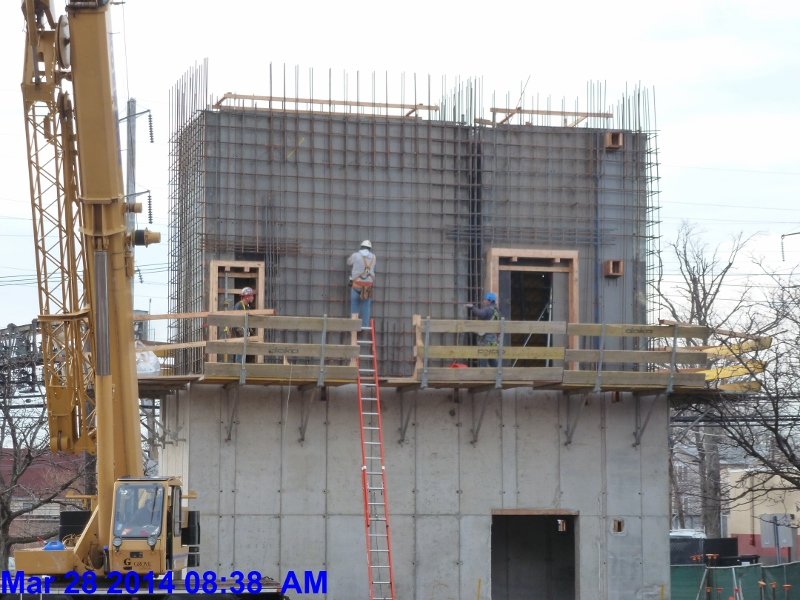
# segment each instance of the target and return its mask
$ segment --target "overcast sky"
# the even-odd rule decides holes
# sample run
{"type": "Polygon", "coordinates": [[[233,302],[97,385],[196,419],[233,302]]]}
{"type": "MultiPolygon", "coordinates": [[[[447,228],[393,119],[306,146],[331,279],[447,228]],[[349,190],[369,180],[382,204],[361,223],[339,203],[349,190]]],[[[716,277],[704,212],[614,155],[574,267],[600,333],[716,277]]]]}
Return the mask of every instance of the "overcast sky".
{"type": "MultiPolygon", "coordinates": [[[[758,236],[752,251],[769,256],[778,271],[787,271],[800,262],[800,235],[785,239],[785,261],[780,260],[780,235],[800,231],[800,3],[785,1],[761,2],[713,1],[528,3],[512,2],[406,2],[389,5],[373,2],[208,2],[201,0],[131,0],[113,7],[118,102],[123,111],[127,97],[136,97],[138,109],[153,111],[156,143],[146,144],[147,121],[138,121],[137,189],[153,191],[154,225],[167,238],[167,212],[169,89],[188,68],[208,57],[210,91],[215,97],[227,92],[268,95],[270,63],[276,74],[299,66],[300,82],[291,82],[287,95],[309,94],[309,68],[324,81],[315,83],[316,96],[325,96],[329,68],[338,82],[348,73],[349,97],[354,98],[356,72],[367,82],[375,71],[379,81],[399,81],[402,75],[435,80],[478,77],[483,80],[486,107],[495,98],[518,98],[524,85],[526,97],[585,108],[586,83],[604,81],[610,103],[637,84],[649,88],[656,99],[652,124],[658,128],[663,240],[670,241],[683,218],[695,222],[713,246],[740,232],[758,236]]],[[[29,322],[38,312],[36,294],[22,106],[19,88],[24,42],[24,25],[18,0],[0,2],[0,307],[0,324],[29,322]]],[[[168,312],[166,283],[167,239],[159,248],[136,251],[144,283],[136,285],[136,309],[168,312]]],[[[370,85],[362,84],[361,94],[371,95],[370,85]]]]}

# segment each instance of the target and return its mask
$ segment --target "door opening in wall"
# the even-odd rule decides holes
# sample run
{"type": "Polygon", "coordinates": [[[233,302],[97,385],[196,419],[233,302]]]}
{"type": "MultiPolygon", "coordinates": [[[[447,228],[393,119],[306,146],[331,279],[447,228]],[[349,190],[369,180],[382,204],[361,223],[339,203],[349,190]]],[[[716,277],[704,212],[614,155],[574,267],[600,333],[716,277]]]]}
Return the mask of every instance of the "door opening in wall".
{"type": "MultiPolygon", "coordinates": [[[[501,270],[500,275],[500,305],[501,314],[509,319],[517,321],[550,321],[552,317],[553,285],[553,273],[524,270],[501,270]]],[[[535,346],[550,346],[547,334],[512,334],[509,344],[516,347],[535,346]]],[[[516,360],[513,365],[519,367],[529,367],[546,366],[547,360],[516,360]]]]}
{"type": "Polygon", "coordinates": [[[576,533],[577,515],[493,515],[491,537],[491,597],[495,600],[521,600],[527,598],[535,598],[543,600],[574,600],[576,584],[576,533]]]}

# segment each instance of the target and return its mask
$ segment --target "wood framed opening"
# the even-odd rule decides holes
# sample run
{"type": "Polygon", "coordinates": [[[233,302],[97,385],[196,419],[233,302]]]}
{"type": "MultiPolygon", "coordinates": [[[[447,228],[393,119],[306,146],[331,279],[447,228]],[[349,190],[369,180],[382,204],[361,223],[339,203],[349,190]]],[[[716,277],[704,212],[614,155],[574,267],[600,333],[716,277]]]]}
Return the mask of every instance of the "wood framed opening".
{"type": "MultiPolygon", "coordinates": [[[[579,322],[579,290],[578,251],[524,248],[491,248],[486,252],[484,282],[484,289],[495,291],[498,295],[498,306],[502,317],[511,320],[530,320],[579,322]]],[[[546,339],[512,339],[512,345],[550,345],[546,339]]],[[[569,338],[569,346],[575,347],[576,339],[569,338]]],[[[537,365],[516,365],[521,366],[541,366],[537,365]]]]}

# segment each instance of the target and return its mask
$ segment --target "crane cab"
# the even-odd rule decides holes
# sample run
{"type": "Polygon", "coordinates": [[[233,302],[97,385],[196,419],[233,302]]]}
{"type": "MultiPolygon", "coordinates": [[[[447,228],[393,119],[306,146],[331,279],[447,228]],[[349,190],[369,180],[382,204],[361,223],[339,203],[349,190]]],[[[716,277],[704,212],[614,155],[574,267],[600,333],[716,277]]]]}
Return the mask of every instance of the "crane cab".
{"type": "Polygon", "coordinates": [[[184,509],[180,479],[172,477],[154,478],[121,478],[115,482],[110,540],[107,570],[120,572],[159,573],[179,571],[189,565],[189,542],[199,537],[199,527],[195,519],[189,528],[189,511],[184,509]]]}

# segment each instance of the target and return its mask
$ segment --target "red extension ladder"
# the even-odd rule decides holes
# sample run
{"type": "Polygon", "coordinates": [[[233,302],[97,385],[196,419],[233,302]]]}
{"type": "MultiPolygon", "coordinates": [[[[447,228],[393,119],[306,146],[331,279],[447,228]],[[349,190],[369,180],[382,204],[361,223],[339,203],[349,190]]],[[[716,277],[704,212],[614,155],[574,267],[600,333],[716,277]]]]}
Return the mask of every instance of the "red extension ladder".
{"type": "Polygon", "coordinates": [[[359,354],[357,362],[358,370],[358,394],[362,455],[361,465],[369,581],[370,600],[395,600],[393,580],[390,532],[384,461],[384,454],[374,326],[372,321],[369,327],[362,328],[358,340],[359,354]]]}

